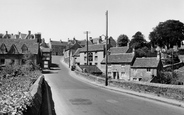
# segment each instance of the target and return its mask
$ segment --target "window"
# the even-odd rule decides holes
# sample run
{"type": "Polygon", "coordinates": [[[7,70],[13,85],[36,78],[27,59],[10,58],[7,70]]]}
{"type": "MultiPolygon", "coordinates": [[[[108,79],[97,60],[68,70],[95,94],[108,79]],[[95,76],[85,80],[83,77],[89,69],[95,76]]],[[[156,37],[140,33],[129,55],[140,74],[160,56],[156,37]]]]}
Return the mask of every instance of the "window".
{"type": "Polygon", "coordinates": [[[1,59],[0,62],[0,64],[5,64],[5,59],[1,59]]]}
{"type": "Polygon", "coordinates": [[[98,61],[98,56],[95,56],[95,61],[98,61]]]}
{"type": "Polygon", "coordinates": [[[126,72],[121,72],[121,76],[123,76],[125,73],[126,72]]]}
{"type": "Polygon", "coordinates": [[[87,57],[85,55],[84,60],[84,61],[88,60],[86,59],[87,57]]]}
{"type": "Polygon", "coordinates": [[[147,68],[147,71],[150,72],[152,70],[149,68],[147,68]]]}
{"type": "Polygon", "coordinates": [[[97,54],[97,51],[95,51],[95,54],[97,54]]]}
{"type": "Polygon", "coordinates": [[[125,65],[123,64],[120,66],[125,67],[125,65]]]}
{"type": "Polygon", "coordinates": [[[84,65],[87,65],[87,63],[84,63],[84,65]]]}
{"type": "Polygon", "coordinates": [[[22,53],[27,53],[28,51],[28,47],[24,44],[21,49],[22,49],[22,53]]]}
{"type": "Polygon", "coordinates": [[[88,59],[89,61],[93,61],[93,54],[94,53],[90,52],[88,54],[88,59]]]}
{"type": "Polygon", "coordinates": [[[98,63],[95,63],[95,65],[98,65],[98,63]]]}
{"type": "Polygon", "coordinates": [[[92,63],[89,63],[89,65],[92,65],[92,63]]]}

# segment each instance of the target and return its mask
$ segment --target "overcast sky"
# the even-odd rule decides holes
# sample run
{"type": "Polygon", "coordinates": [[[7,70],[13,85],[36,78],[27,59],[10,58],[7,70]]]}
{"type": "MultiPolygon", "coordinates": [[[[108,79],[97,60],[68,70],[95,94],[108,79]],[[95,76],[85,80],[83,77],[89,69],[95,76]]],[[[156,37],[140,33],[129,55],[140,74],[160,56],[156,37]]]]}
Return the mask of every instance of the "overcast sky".
{"type": "Polygon", "coordinates": [[[107,9],[109,12],[109,36],[112,36],[115,40],[121,34],[126,34],[131,39],[134,34],[138,31],[142,32],[145,36],[146,39],[148,39],[148,35],[152,30],[153,27],[157,26],[159,22],[163,22],[169,19],[179,20],[184,23],[184,0],[1,0],[0,5],[0,33],[5,33],[5,31],[16,34],[19,31],[26,34],[29,29],[32,33],[41,32],[43,37],[48,42],[50,38],[53,40],[60,40],[67,41],[68,38],[73,39],[73,37],[79,40],[87,38],[83,31],[90,31],[89,37],[98,37],[103,34],[105,34],[105,13],[107,9]]]}

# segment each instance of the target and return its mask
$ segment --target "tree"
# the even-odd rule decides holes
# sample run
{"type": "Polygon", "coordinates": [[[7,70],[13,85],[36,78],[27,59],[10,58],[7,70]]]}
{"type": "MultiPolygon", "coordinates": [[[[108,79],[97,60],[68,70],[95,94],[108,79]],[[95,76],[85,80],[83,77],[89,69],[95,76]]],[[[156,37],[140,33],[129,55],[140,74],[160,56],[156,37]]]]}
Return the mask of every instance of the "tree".
{"type": "Polygon", "coordinates": [[[143,47],[144,47],[147,42],[144,38],[144,35],[139,31],[134,34],[136,35],[133,35],[131,40],[130,43],[130,48],[134,48],[137,49],[143,47]]]}
{"type": "Polygon", "coordinates": [[[177,20],[168,20],[164,22],[161,22],[154,28],[152,32],[150,32],[149,37],[150,40],[153,47],[157,45],[161,47],[163,47],[167,46],[168,49],[173,47],[173,45],[177,45],[179,46],[181,45],[181,41],[184,40],[184,24],[181,22],[177,20]]]}
{"type": "Polygon", "coordinates": [[[122,35],[119,36],[117,40],[117,45],[118,47],[127,46],[128,42],[130,41],[127,35],[122,34],[122,35]]]}

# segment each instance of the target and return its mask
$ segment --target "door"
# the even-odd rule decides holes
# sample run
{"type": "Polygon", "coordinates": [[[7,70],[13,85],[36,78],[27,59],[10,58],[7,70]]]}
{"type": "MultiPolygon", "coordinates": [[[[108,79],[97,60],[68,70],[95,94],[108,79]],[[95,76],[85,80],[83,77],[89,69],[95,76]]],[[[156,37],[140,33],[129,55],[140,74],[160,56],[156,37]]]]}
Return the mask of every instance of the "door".
{"type": "Polygon", "coordinates": [[[116,72],[113,72],[113,79],[116,79],[116,72]]]}

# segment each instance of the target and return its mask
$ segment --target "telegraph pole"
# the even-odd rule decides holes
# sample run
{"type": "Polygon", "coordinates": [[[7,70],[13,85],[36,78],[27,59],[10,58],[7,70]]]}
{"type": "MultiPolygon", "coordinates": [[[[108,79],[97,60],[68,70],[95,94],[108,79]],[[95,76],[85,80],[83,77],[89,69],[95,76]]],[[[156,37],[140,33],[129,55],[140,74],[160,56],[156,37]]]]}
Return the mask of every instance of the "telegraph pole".
{"type": "Polygon", "coordinates": [[[84,34],[86,34],[87,44],[86,42],[87,46],[87,66],[88,64],[88,35],[90,32],[89,31],[85,31],[84,34]]]}
{"type": "Polygon", "coordinates": [[[106,72],[105,85],[106,87],[108,84],[108,64],[107,66],[108,62],[108,9],[106,12],[106,72]]]}

